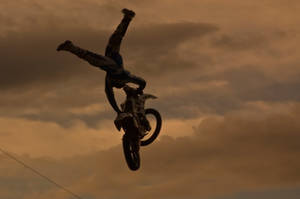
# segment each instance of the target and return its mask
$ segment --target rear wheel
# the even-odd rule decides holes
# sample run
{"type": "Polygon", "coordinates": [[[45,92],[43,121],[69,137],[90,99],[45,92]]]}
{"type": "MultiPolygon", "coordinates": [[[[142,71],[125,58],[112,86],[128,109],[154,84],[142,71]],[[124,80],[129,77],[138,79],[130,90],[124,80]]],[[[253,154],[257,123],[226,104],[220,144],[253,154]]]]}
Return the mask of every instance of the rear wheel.
{"type": "Polygon", "coordinates": [[[136,145],[139,143],[135,143],[130,137],[125,134],[123,136],[123,149],[125,158],[128,166],[131,170],[135,170],[139,169],[140,165],[140,159],[139,150],[139,146],[136,145]]]}
{"type": "MultiPolygon", "coordinates": [[[[151,115],[155,117],[154,118],[155,128],[153,133],[149,133],[151,134],[145,138],[146,139],[141,140],[141,146],[145,146],[151,144],[157,137],[160,132],[162,123],[161,115],[160,114],[157,110],[150,108],[145,110],[146,117],[151,115]]],[[[147,119],[149,120],[148,117],[147,119]]],[[[153,129],[153,126],[152,127],[153,129]]]]}

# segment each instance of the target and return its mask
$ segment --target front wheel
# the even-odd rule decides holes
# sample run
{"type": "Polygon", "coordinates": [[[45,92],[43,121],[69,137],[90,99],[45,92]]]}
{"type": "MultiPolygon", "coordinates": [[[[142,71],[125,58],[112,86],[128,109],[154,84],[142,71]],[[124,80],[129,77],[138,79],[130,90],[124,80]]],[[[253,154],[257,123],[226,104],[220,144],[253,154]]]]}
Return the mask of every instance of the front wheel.
{"type": "Polygon", "coordinates": [[[139,150],[139,146],[135,146],[137,145],[128,135],[124,134],[123,137],[122,141],[123,143],[123,148],[124,154],[127,164],[130,169],[134,171],[138,169],[139,169],[140,165],[140,159],[139,150]]]}
{"type": "Polygon", "coordinates": [[[151,144],[157,137],[160,132],[162,123],[161,115],[160,114],[157,110],[150,108],[145,110],[146,118],[148,114],[149,115],[153,115],[155,118],[156,124],[155,129],[151,136],[145,140],[141,140],[141,146],[145,146],[151,144]]]}

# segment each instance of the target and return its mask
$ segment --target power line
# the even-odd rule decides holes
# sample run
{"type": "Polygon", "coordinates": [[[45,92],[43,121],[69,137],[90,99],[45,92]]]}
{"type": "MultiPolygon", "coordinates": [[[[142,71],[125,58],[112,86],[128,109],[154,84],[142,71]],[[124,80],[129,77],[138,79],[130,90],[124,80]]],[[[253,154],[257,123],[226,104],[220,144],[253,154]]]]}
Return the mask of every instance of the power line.
{"type": "Polygon", "coordinates": [[[44,175],[35,169],[30,166],[9,153],[1,148],[0,147],[0,151],[10,158],[14,160],[18,163],[22,165],[26,168],[30,170],[36,174],[43,178],[49,182],[53,184],[59,188],[63,190],[68,193],[74,197],[78,199],[84,199],[82,198],[76,194],[59,184],[55,182],[55,181],[44,175]]]}

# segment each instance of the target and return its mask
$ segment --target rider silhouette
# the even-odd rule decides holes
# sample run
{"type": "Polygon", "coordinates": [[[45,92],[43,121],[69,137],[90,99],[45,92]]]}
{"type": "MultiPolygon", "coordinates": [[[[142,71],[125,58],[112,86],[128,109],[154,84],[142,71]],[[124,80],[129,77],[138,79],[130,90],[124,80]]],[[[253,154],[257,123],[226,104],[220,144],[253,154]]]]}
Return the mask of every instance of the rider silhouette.
{"type": "Polygon", "coordinates": [[[128,82],[134,83],[140,85],[137,89],[139,93],[142,93],[146,85],[146,81],[139,77],[133,75],[128,71],[124,69],[123,65],[123,61],[122,57],[119,52],[122,39],[124,36],[130,22],[135,15],[135,13],[131,10],[124,8],[122,12],[124,16],[120,23],[114,32],[111,36],[105,50],[105,56],[100,55],[81,48],[76,46],[70,41],[68,40],[58,46],[57,51],[64,50],[76,55],[80,58],[84,59],[92,65],[106,71],[105,84],[105,91],[109,102],[115,111],[119,114],[121,111],[117,104],[114,96],[113,87],[120,88],[124,87],[128,82]]]}

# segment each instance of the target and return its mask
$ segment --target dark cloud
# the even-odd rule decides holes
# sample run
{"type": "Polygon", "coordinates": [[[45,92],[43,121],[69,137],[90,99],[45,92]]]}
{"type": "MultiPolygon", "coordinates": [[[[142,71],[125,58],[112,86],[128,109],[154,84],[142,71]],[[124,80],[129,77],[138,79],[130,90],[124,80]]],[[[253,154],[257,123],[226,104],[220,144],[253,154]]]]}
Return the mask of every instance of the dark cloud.
{"type": "MultiPolygon", "coordinates": [[[[195,38],[205,40],[205,36],[217,35],[218,27],[211,24],[183,22],[170,24],[153,24],[146,26],[132,26],[123,42],[122,52],[125,62],[125,67],[135,74],[145,77],[157,91],[161,87],[169,87],[181,84],[182,87],[194,81],[200,85],[210,81],[218,80],[229,82],[225,87],[209,87],[205,89],[194,89],[176,93],[162,98],[153,104],[168,118],[190,118],[205,114],[222,114],[240,108],[244,102],[260,100],[275,101],[295,101],[300,98],[294,90],[298,88],[300,83],[296,80],[292,81],[279,82],[272,77],[265,74],[258,66],[244,65],[238,68],[232,68],[226,69],[222,72],[208,73],[194,72],[212,63],[211,55],[201,56],[202,66],[179,56],[178,46],[195,38]],[[158,76],[167,76],[160,84],[153,83],[158,76]],[[177,71],[182,71],[182,75],[177,74],[177,78],[168,81],[168,76],[176,75],[177,71]],[[127,61],[133,64],[126,65],[127,61]]],[[[112,114],[97,113],[90,115],[75,115],[67,112],[67,108],[87,106],[92,103],[106,102],[103,90],[104,72],[91,66],[86,62],[66,52],[55,52],[56,45],[67,38],[73,40],[75,44],[102,54],[111,31],[104,30],[100,31],[89,29],[72,29],[68,26],[64,32],[60,29],[49,36],[49,30],[38,29],[33,32],[16,33],[3,37],[1,45],[4,57],[1,64],[3,71],[1,81],[2,89],[10,91],[4,94],[0,102],[5,109],[3,115],[15,116],[44,121],[53,121],[65,126],[70,126],[74,120],[78,119],[84,121],[91,127],[95,128],[99,120],[111,118],[112,114]],[[24,103],[29,108],[39,109],[39,113],[24,113],[19,109],[24,109],[24,103]],[[12,94],[9,92],[27,93],[23,95],[12,94]],[[55,93],[54,97],[49,97],[48,92],[55,93]],[[13,111],[17,106],[19,110],[13,111]]],[[[246,37],[254,43],[258,43],[266,37],[246,37]]]]}
{"type": "Polygon", "coordinates": [[[294,92],[300,88],[300,81],[291,79],[286,81],[279,81],[270,76],[263,71],[259,70],[257,66],[252,66],[251,65],[242,67],[229,70],[222,74],[216,76],[221,76],[229,82],[229,86],[233,91],[235,96],[243,101],[255,101],[259,100],[266,101],[299,101],[300,95],[296,92],[294,92]]]}
{"type": "MultiPolygon", "coordinates": [[[[111,118],[113,114],[97,113],[87,115],[70,113],[67,109],[85,107],[91,104],[107,102],[103,90],[104,72],[92,67],[86,62],[66,52],[56,52],[57,45],[67,39],[71,40],[77,45],[95,52],[103,54],[108,39],[114,28],[119,22],[122,15],[120,11],[121,7],[118,2],[110,3],[98,3],[91,1],[80,4],[76,3],[66,7],[64,12],[69,12],[68,16],[62,17],[61,8],[54,13],[50,11],[59,5],[64,7],[65,3],[57,3],[46,5],[36,2],[22,4],[16,7],[15,3],[7,3],[7,9],[15,8],[27,11],[19,16],[18,21],[24,21],[23,25],[7,14],[2,14],[1,19],[5,21],[10,28],[17,26],[24,29],[9,32],[0,37],[0,52],[2,56],[0,63],[2,70],[0,77],[0,87],[2,94],[0,105],[3,111],[1,116],[20,117],[35,120],[55,122],[66,127],[72,125],[73,121],[78,119],[83,121],[94,128],[99,120],[111,118]],[[96,22],[104,27],[100,30],[92,28],[96,22]],[[97,17],[91,21],[91,16],[97,17]],[[112,16],[112,12],[117,13],[112,16]],[[81,18],[84,14],[86,18],[81,18]],[[34,20],[31,16],[36,16],[34,20]],[[62,23],[54,23],[60,21],[62,23]]],[[[217,31],[218,27],[213,24],[184,22],[176,23],[166,23],[142,25],[135,25],[135,20],[133,20],[124,39],[121,51],[125,62],[125,67],[133,73],[148,79],[155,76],[189,68],[196,67],[193,61],[182,58],[177,50],[179,45],[194,38],[202,38],[217,31]],[[132,64],[127,67],[127,61],[132,64]]]]}
{"type": "Polygon", "coordinates": [[[104,119],[111,119],[115,117],[112,111],[106,111],[110,108],[103,90],[103,85],[96,85],[82,84],[79,86],[77,82],[73,82],[71,83],[65,83],[63,88],[55,88],[49,87],[45,90],[41,90],[25,91],[18,94],[7,92],[2,97],[0,101],[0,106],[3,106],[0,116],[5,117],[19,117],[33,120],[50,122],[54,122],[66,127],[71,127],[75,119],[76,120],[81,120],[91,127],[95,128],[99,122],[104,119]],[[83,109],[94,104],[102,105],[104,103],[108,105],[89,111],[92,113],[88,113],[85,111],[73,112],[72,109],[83,109]],[[85,85],[86,89],[79,87],[85,85]]]}
{"type": "MultiPolygon", "coordinates": [[[[21,87],[28,85],[37,87],[44,84],[56,84],[75,76],[79,76],[85,78],[89,78],[93,77],[94,71],[91,67],[82,67],[83,64],[87,65],[89,64],[68,53],[62,52],[58,52],[55,50],[58,45],[66,39],[70,39],[83,48],[90,49],[99,53],[103,54],[107,40],[110,34],[108,31],[94,31],[88,28],[82,27],[82,29],[60,29],[53,31],[56,27],[49,29],[36,29],[32,31],[28,32],[27,31],[19,33],[14,32],[1,38],[0,52],[2,56],[1,63],[2,72],[0,78],[0,85],[2,89],[21,87]]],[[[216,30],[215,26],[208,24],[185,23],[156,25],[156,24],[138,28],[131,35],[126,43],[129,47],[124,47],[132,56],[130,58],[136,62],[142,62],[147,64],[135,64],[137,69],[146,70],[148,64],[156,68],[156,72],[162,71],[167,71],[171,68],[178,70],[179,65],[183,69],[194,64],[190,62],[177,59],[174,49],[181,43],[192,38],[199,37],[216,30]]],[[[127,59],[125,55],[123,59],[127,59]]]]}
{"type": "Polygon", "coordinates": [[[194,90],[181,93],[181,92],[161,98],[157,101],[151,103],[159,110],[164,114],[165,119],[177,118],[182,119],[186,119],[193,118],[201,116],[208,114],[223,114],[229,111],[241,108],[242,102],[239,100],[225,87],[217,88],[212,87],[205,89],[194,90]]]}
{"type": "Polygon", "coordinates": [[[90,128],[97,128],[101,127],[101,121],[109,119],[113,121],[115,119],[116,115],[111,111],[107,111],[103,112],[99,111],[95,113],[89,114],[73,114],[69,112],[65,112],[57,110],[55,112],[53,111],[49,111],[41,112],[37,114],[22,114],[17,116],[19,117],[26,118],[26,119],[38,121],[50,122],[54,122],[66,128],[71,127],[74,125],[75,121],[79,120],[83,122],[90,128]]]}
{"type": "Polygon", "coordinates": [[[15,20],[12,18],[7,16],[2,13],[0,15],[0,25],[1,23],[4,27],[8,26],[13,25],[15,24],[15,20]]]}
{"type": "MultiPolygon", "coordinates": [[[[62,52],[57,53],[56,48],[58,44],[67,39],[80,40],[81,34],[79,30],[69,30],[69,33],[58,31],[49,33],[51,29],[46,30],[36,30],[32,32],[13,33],[1,38],[0,51],[2,56],[1,65],[2,70],[0,80],[1,89],[19,88],[38,87],[49,84],[58,84],[68,80],[73,76],[79,76],[82,78],[87,78],[93,75],[92,67],[84,67],[80,65],[81,61],[62,52]]],[[[104,46],[105,32],[95,32],[87,30],[84,34],[89,38],[99,38],[99,46],[104,46]]]]}
{"type": "Polygon", "coordinates": [[[211,199],[238,199],[241,198],[246,199],[250,199],[254,198],[261,199],[280,199],[284,198],[288,196],[289,198],[290,199],[297,199],[299,196],[300,192],[299,188],[295,187],[296,188],[282,188],[266,190],[262,191],[248,192],[242,192],[231,195],[218,197],[216,198],[215,197],[211,199]]]}
{"type": "Polygon", "coordinates": [[[271,44],[272,42],[277,41],[286,37],[289,34],[285,31],[279,30],[272,30],[272,29],[268,31],[270,32],[262,32],[255,30],[249,30],[242,32],[226,34],[225,33],[218,35],[215,36],[212,40],[212,44],[218,47],[233,51],[257,50],[265,50],[267,46],[271,44]]]}
{"type": "MultiPolygon", "coordinates": [[[[182,23],[164,24],[150,24],[147,26],[136,28],[128,36],[128,43],[130,44],[126,49],[129,57],[134,61],[135,70],[141,73],[149,73],[155,75],[164,75],[171,73],[175,70],[181,70],[183,71],[190,68],[196,67],[192,60],[182,59],[181,52],[177,50],[179,45],[196,38],[201,38],[214,33],[219,29],[215,24],[202,23],[180,22],[182,23]]],[[[211,60],[207,57],[202,57],[202,60],[205,64],[211,60]]],[[[201,47],[201,43],[199,43],[199,47],[201,47]]]]}
{"type": "MultiPolygon", "coordinates": [[[[71,154],[92,153],[79,156],[58,159],[48,158],[34,158],[24,155],[17,156],[56,181],[72,190],[85,198],[165,198],[207,198],[242,193],[236,197],[252,196],[249,192],[266,189],[296,187],[300,185],[299,163],[299,120],[300,114],[298,88],[298,33],[296,0],[285,4],[283,0],[246,3],[234,0],[222,4],[211,1],[189,1],[185,2],[161,1],[140,1],[134,0],[116,1],[80,0],[75,2],[54,0],[56,1],[5,1],[0,8],[0,44],[1,62],[0,86],[1,96],[0,101],[3,144],[15,151],[29,150],[34,154],[56,154],[60,157],[71,154]],[[142,167],[137,173],[130,172],[125,164],[121,145],[98,153],[95,144],[110,146],[112,137],[105,135],[109,121],[113,119],[114,113],[107,102],[103,88],[104,72],[92,67],[87,63],[68,53],[54,51],[57,45],[67,39],[82,47],[102,54],[109,36],[122,17],[120,10],[125,6],[137,10],[137,16],[130,26],[121,49],[126,69],[147,79],[147,90],[160,97],[146,106],[156,108],[162,113],[164,120],[164,131],[172,135],[169,119],[194,119],[200,117],[206,118],[195,129],[195,133],[190,137],[173,138],[162,135],[159,141],[142,150],[142,167]],[[98,131],[103,131],[103,137],[97,136],[98,131]],[[211,114],[217,117],[206,117],[211,114]]],[[[53,198],[58,199],[70,197],[1,154],[0,159],[0,198],[15,199],[53,198]]],[[[187,132],[182,127],[182,136],[187,132]]]]}
{"type": "MultiPolygon", "coordinates": [[[[108,38],[111,33],[106,30],[100,31],[96,31],[88,28],[76,29],[67,26],[65,30],[60,27],[54,31],[50,29],[43,29],[38,26],[31,31],[27,31],[20,33],[14,32],[1,38],[0,50],[3,57],[1,61],[2,72],[0,76],[0,88],[4,91],[0,104],[8,111],[2,112],[3,116],[13,116],[24,117],[30,119],[46,121],[54,121],[64,126],[69,126],[74,119],[79,119],[84,121],[92,127],[95,127],[97,121],[104,116],[103,113],[92,116],[68,114],[66,109],[72,107],[80,107],[87,106],[92,103],[102,102],[106,102],[103,90],[104,72],[91,66],[86,62],[66,52],[56,52],[57,45],[66,39],[72,40],[75,44],[87,49],[103,54],[104,48],[108,38]],[[23,113],[22,109],[39,109],[38,113],[23,113]]],[[[197,23],[188,23],[160,24],[152,24],[146,27],[138,27],[128,34],[128,42],[125,38],[123,51],[129,54],[128,59],[126,53],[124,53],[125,64],[127,59],[134,62],[133,66],[126,68],[138,74],[147,71],[152,71],[151,76],[166,72],[172,68],[171,72],[175,70],[185,70],[190,67],[195,66],[193,63],[177,58],[175,49],[180,44],[191,39],[204,36],[218,29],[213,25],[197,23]],[[138,62],[149,64],[150,68],[145,64],[142,65],[138,62]]]]}
{"type": "Polygon", "coordinates": [[[195,38],[202,37],[208,34],[210,34],[218,30],[217,26],[212,24],[204,23],[181,22],[179,23],[175,23],[151,24],[133,29],[131,33],[128,36],[128,40],[132,49],[136,48],[137,49],[144,50],[151,49],[155,49],[157,54],[160,54],[167,51],[177,47],[181,43],[188,40],[195,38]],[[148,48],[142,48],[146,46],[148,48]]]}

